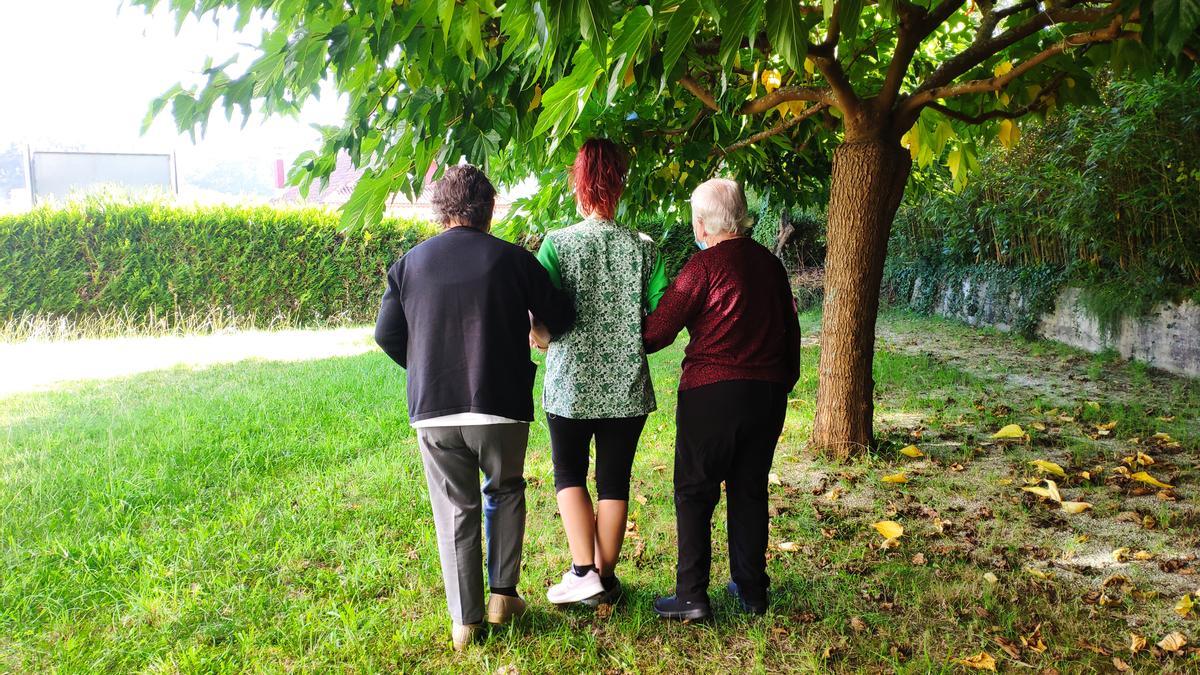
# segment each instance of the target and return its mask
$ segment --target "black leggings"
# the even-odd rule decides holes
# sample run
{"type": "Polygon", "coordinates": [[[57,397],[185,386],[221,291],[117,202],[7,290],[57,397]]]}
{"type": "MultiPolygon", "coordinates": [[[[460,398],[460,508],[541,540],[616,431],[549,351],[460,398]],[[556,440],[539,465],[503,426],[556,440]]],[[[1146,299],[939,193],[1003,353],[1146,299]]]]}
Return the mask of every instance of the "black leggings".
{"type": "Polygon", "coordinates": [[[639,438],[647,418],[646,415],[624,418],[580,419],[567,418],[548,413],[547,418],[551,443],[556,492],[573,487],[586,487],[591,439],[595,437],[596,453],[596,482],[598,499],[628,501],[632,465],[639,438]]]}

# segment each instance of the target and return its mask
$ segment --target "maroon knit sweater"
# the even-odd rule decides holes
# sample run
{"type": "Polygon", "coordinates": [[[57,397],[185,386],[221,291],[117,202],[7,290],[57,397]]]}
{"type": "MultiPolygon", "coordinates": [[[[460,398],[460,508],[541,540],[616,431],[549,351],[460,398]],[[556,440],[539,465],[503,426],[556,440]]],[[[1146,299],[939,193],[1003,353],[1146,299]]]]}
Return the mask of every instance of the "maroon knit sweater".
{"type": "Polygon", "coordinates": [[[794,300],[784,266],[769,250],[747,237],[726,240],[693,255],[666,291],[655,310],[644,320],[643,335],[648,353],[661,350],[673,342],[680,331],[686,327],[691,341],[686,349],[679,389],[684,390],[728,380],[761,380],[781,383],[791,388],[799,379],[800,333],[794,300]]]}

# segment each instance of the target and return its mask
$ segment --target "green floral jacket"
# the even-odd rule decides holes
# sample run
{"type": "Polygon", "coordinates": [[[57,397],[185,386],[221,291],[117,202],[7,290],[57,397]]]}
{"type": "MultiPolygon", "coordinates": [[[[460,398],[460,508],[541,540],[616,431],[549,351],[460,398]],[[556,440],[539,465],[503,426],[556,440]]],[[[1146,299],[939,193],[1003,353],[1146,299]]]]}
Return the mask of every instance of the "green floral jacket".
{"type": "Polygon", "coordinates": [[[654,309],[668,285],[663,263],[651,238],[610,221],[591,219],[547,235],[537,255],[555,284],[575,296],[576,320],[571,330],[553,340],[548,350],[543,402],[546,412],[574,419],[618,418],[644,415],[657,408],[641,334],[644,315],[654,309]]]}

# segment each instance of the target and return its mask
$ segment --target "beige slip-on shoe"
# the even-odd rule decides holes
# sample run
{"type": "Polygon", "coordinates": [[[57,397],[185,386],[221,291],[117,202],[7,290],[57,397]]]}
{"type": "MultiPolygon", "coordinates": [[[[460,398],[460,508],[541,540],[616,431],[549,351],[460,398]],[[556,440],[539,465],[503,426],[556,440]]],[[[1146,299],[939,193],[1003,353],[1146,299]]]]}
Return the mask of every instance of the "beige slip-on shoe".
{"type": "Polygon", "coordinates": [[[482,624],[477,623],[464,625],[454,624],[452,630],[452,638],[454,650],[460,652],[465,650],[468,645],[475,641],[481,632],[482,628],[482,624]]]}
{"type": "Polygon", "coordinates": [[[525,601],[519,597],[508,596],[499,594],[491,594],[487,606],[487,622],[493,624],[502,624],[525,613],[527,607],[525,601]]]}

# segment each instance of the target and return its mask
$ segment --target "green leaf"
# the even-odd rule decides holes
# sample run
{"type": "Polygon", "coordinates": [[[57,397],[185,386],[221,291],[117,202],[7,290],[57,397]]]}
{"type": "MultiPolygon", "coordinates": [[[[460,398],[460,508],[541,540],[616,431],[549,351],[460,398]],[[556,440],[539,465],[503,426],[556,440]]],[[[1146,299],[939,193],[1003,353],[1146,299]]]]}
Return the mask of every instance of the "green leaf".
{"type": "Polygon", "coordinates": [[[551,151],[555,148],[564,136],[569,132],[576,122],[603,71],[591,53],[587,43],[580,45],[573,59],[573,66],[570,74],[556,82],[542,94],[542,108],[533,131],[534,136],[551,133],[551,151]]]}
{"type": "Polygon", "coordinates": [[[606,52],[607,34],[610,24],[605,0],[579,0],[578,12],[581,35],[589,44],[597,62],[606,63],[606,52]]]}
{"type": "Polygon", "coordinates": [[[822,0],[823,15],[823,19],[827,21],[832,18],[836,4],[836,0],[822,0]]]}
{"type": "Polygon", "coordinates": [[[1159,43],[1165,45],[1169,53],[1176,55],[1181,51],[1200,25],[1200,0],[1153,0],[1154,28],[1159,43]]]}
{"type": "Polygon", "coordinates": [[[842,42],[847,46],[854,41],[858,34],[863,6],[863,0],[841,0],[838,4],[839,12],[839,22],[842,42]]]}
{"type": "Polygon", "coordinates": [[[650,46],[653,33],[653,11],[650,6],[644,5],[632,9],[614,28],[614,38],[610,52],[612,59],[608,90],[607,101],[611,103],[620,87],[627,69],[640,61],[650,46]]]}
{"type": "Polygon", "coordinates": [[[766,7],[768,37],[775,52],[792,69],[798,71],[803,67],[803,61],[807,52],[808,28],[799,9],[799,3],[795,0],[767,0],[766,7]]]}
{"type": "Polygon", "coordinates": [[[448,43],[456,5],[455,0],[439,0],[438,9],[438,16],[442,29],[444,42],[448,43]]]}
{"type": "Polygon", "coordinates": [[[723,12],[720,16],[720,22],[719,26],[722,36],[718,60],[727,67],[731,66],[733,62],[733,57],[736,53],[744,36],[752,39],[756,36],[761,20],[764,3],[759,0],[734,0],[721,3],[723,12]]]}
{"type": "Polygon", "coordinates": [[[687,45],[691,40],[699,20],[700,6],[699,0],[684,0],[677,7],[671,17],[667,27],[665,44],[663,52],[663,75],[664,79],[671,77],[672,71],[687,45]]]}

